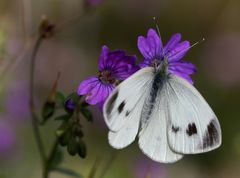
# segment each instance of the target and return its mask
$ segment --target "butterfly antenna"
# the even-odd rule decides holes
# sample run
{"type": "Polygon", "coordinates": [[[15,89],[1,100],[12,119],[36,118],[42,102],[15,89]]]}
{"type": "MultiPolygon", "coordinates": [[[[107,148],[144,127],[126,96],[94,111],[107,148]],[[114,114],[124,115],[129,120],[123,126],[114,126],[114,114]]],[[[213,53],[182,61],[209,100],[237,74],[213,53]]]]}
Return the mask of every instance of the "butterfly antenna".
{"type": "MultiPolygon", "coordinates": [[[[158,34],[161,39],[161,36],[158,24],[157,23],[156,17],[153,17],[153,20],[158,34]]],[[[161,46],[161,51],[163,51],[163,46],[161,46]]]]}
{"type": "MultiPolygon", "coordinates": [[[[202,38],[202,40],[196,42],[192,45],[189,47],[183,50],[186,51],[194,47],[195,46],[200,44],[205,41],[205,38],[202,38]]],[[[174,55],[176,55],[180,53],[184,51],[182,50],[180,51],[179,51],[174,55]]]]}
{"type": "Polygon", "coordinates": [[[161,36],[158,24],[157,23],[156,17],[153,17],[153,20],[156,28],[159,36],[161,37],[161,36]]]}
{"type": "Polygon", "coordinates": [[[191,45],[188,49],[190,49],[196,46],[197,45],[198,45],[205,41],[205,38],[202,38],[202,40],[198,41],[191,45]]]}

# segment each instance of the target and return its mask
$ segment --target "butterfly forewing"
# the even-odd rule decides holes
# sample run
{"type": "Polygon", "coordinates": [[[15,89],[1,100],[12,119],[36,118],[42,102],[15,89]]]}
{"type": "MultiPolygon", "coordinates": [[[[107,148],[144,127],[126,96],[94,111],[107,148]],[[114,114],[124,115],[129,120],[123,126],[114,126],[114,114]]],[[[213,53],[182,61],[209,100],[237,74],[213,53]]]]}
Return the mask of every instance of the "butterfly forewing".
{"type": "Polygon", "coordinates": [[[151,84],[153,77],[153,73],[154,69],[152,67],[148,67],[143,69],[142,69],[137,72],[124,81],[116,87],[106,101],[104,105],[103,112],[105,121],[107,125],[111,131],[116,132],[123,128],[125,124],[129,125],[131,120],[136,119],[136,125],[139,121],[140,119],[139,112],[140,114],[143,107],[143,102],[140,102],[141,99],[146,97],[145,95],[149,92],[151,84]]]}
{"type": "Polygon", "coordinates": [[[200,94],[193,86],[183,79],[173,75],[171,75],[164,88],[164,90],[168,93],[164,96],[168,98],[166,103],[167,107],[166,111],[167,115],[167,122],[168,142],[170,147],[176,152],[184,154],[190,154],[201,153],[209,151],[214,149],[220,146],[221,142],[221,128],[216,116],[212,110],[204,99],[200,94]]]}
{"type": "Polygon", "coordinates": [[[147,96],[147,92],[145,92],[140,99],[136,106],[132,111],[128,113],[127,117],[128,121],[127,121],[128,123],[123,126],[119,131],[115,132],[110,131],[108,135],[109,142],[112,147],[119,149],[123,148],[127,146],[132,143],[135,139],[139,129],[140,120],[142,109],[145,99],[147,96]]]}

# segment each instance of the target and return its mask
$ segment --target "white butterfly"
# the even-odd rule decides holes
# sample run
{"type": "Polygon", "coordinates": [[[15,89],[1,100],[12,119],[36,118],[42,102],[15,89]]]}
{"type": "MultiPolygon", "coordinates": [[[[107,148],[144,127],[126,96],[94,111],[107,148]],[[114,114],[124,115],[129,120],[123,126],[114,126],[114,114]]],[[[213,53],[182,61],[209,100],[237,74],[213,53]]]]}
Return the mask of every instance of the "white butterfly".
{"type": "Polygon", "coordinates": [[[157,162],[168,163],[176,162],[182,158],[184,154],[193,154],[207,152],[217,148],[221,145],[221,130],[220,125],[215,114],[201,95],[189,82],[173,74],[167,73],[165,61],[158,67],[147,67],[140,70],[118,85],[109,96],[104,105],[104,118],[106,123],[110,130],[108,137],[110,145],[115,148],[120,149],[125,147],[132,143],[138,134],[138,141],[140,149],[149,157],[157,162]]]}

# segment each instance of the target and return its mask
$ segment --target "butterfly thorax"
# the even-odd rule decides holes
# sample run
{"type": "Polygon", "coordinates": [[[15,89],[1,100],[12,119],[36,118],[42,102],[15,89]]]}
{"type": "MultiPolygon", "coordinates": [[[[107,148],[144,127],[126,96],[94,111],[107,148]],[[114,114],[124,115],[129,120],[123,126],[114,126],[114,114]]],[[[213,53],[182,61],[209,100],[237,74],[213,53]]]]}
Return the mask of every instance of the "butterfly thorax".
{"type": "Polygon", "coordinates": [[[168,62],[167,58],[163,58],[162,60],[156,59],[155,59],[150,63],[152,64],[151,67],[152,65],[155,69],[156,74],[160,74],[160,76],[167,76],[168,72],[168,62]]]}

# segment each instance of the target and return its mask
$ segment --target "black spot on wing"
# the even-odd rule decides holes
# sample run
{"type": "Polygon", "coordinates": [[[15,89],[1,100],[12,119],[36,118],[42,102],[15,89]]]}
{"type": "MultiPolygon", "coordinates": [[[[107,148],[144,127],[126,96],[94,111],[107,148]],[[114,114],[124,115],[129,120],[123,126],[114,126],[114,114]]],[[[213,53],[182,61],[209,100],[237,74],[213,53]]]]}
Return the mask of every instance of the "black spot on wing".
{"type": "Polygon", "coordinates": [[[123,111],[125,105],[125,101],[121,102],[122,103],[118,106],[118,110],[119,114],[123,111]]]}
{"type": "Polygon", "coordinates": [[[172,125],[172,129],[171,127],[172,131],[172,132],[176,133],[181,130],[180,129],[180,128],[172,125]]]}
{"type": "Polygon", "coordinates": [[[111,115],[109,114],[111,113],[114,106],[114,104],[118,96],[118,91],[116,91],[111,97],[108,102],[106,106],[106,111],[107,115],[111,115]]]}
{"type": "Polygon", "coordinates": [[[189,126],[188,127],[186,131],[186,132],[188,135],[189,136],[193,136],[191,135],[197,134],[197,129],[195,123],[191,123],[187,125],[189,126]]]}
{"type": "Polygon", "coordinates": [[[126,111],[125,116],[127,117],[130,113],[130,111],[126,111]]]}
{"type": "Polygon", "coordinates": [[[218,143],[219,141],[219,135],[217,130],[215,126],[215,121],[213,120],[211,120],[207,127],[207,131],[206,129],[205,134],[203,140],[203,147],[204,149],[208,147],[212,147],[216,144],[214,143],[218,143]]]}

